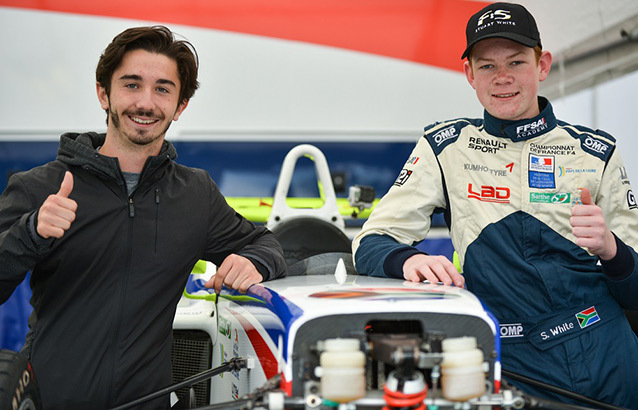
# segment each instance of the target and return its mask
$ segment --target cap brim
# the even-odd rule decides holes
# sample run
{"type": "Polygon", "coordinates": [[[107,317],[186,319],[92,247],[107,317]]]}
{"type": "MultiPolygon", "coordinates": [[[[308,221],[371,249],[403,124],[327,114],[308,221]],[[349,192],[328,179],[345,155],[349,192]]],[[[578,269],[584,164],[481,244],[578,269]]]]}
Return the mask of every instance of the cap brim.
{"type": "Polygon", "coordinates": [[[466,58],[469,54],[473,46],[477,43],[483,40],[490,38],[505,38],[519,43],[528,47],[534,47],[540,44],[540,41],[521,35],[514,33],[510,33],[507,32],[503,33],[495,33],[487,34],[474,41],[468,45],[461,58],[462,59],[466,58]]]}

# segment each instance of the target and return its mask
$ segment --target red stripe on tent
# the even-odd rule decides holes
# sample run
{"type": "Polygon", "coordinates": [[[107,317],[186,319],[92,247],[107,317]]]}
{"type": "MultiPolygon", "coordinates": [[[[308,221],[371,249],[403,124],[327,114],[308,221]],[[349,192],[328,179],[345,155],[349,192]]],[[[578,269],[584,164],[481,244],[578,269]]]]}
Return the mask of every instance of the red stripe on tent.
{"type": "Polygon", "coordinates": [[[94,2],[83,0],[0,0],[0,6],[123,18],[216,29],[319,44],[381,55],[454,70],[462,71],[461,55],[465,46],[465,26],[469,16],[489,3],[465,0],[220,0],[203,1],[199,0],[183,0],[179,2],[172,0],[112,0],[104,2],[94,2]]]}

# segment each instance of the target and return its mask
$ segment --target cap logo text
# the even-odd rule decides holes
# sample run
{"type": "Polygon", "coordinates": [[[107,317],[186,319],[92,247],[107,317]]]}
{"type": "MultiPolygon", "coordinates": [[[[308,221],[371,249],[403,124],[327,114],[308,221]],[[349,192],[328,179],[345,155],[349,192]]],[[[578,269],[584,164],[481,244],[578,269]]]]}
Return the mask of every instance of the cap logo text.
{"type": "Polygon", "coordinates": [[[510,12],[507,10],[503,10],[499,9],[495,11],[490,10],[485,13],[478,19],[478,24],[476,25],[480,26],[483,25],[485,19],[500,20],[507,20],[511,18],[510,12]]]}

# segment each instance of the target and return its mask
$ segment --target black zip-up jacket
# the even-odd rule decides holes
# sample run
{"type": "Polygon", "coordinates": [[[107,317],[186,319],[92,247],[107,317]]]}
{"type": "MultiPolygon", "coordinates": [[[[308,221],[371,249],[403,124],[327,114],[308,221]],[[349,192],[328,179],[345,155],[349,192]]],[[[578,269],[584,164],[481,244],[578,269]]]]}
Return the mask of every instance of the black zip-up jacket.
{"type": "MultiPolygon", "coordinates": [[[[160,154],[147,160],[136,189],[129,197],[117,159],[99,155],[95,149],[104,143],[105,134],[63,134],[56,160],[26,172],[13,175],[0,198],[0,304],[5,302],[30,269],[33,312],[25,350],[29,353],[46,409],[100,409],[109,408],[169,385],[171,381],[172,324],[176,306],[192,268],[199,259],[208,259],[219,266],[227,255],[235,253],[252,260],[266,281],[285,275],[285,263],[281,246],[272,233],[263,227],[257,227],[236,213],[226,202],[215,183],[205,171],[175,164],[176,152],[171,143],[165,142],[160,154]],[[33,225],[37,219],[37,211],[48,195],[56,193],[67,170],[74,175],[74,187],[69,197],[78,203],[75,221],[61,239],[44,240],[36,235],[33,225]]],[[[168,400],[163,398],[143,408],[167,408],[168,400]]]]}

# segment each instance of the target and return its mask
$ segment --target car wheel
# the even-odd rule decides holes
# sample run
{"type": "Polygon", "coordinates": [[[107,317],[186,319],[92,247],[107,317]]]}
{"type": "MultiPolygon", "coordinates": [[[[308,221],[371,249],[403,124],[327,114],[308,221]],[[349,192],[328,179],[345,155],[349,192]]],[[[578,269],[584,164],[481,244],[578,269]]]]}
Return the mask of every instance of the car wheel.
{"type": "Polygon", "coordinates": [[[0,350],[0,409],[23,410],[39,410],[42,408],[39,390],[35,379],[32,367],[25,356],[10,350],[0,350]]]}

